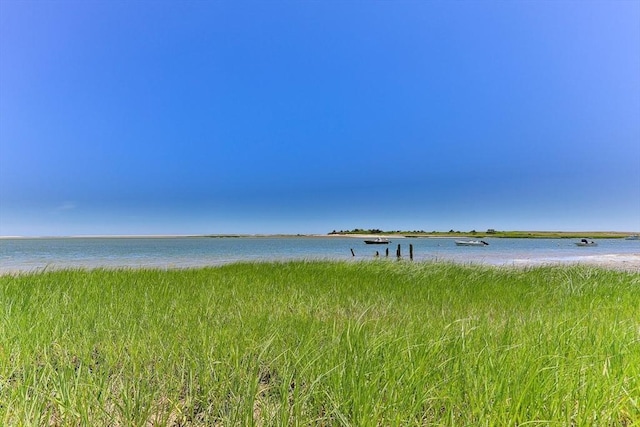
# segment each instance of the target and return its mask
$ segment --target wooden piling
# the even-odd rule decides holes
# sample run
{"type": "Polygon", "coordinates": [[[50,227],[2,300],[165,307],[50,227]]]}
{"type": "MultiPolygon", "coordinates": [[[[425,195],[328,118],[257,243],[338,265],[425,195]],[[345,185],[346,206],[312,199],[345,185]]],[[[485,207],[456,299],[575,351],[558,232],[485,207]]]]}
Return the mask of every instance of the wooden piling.
{"type": "Polygon", "coordinates": [[[353,249],[351,247],[350,251],[351,250],[352,257],[355,257],[355,254],[353,249]]]}
{"type": "Polygon", "coordinates": [[[401,257],[401,246],[402,245],[398,244],[396,254],[398,259],[402,258],[401,257]]]}
{"type": "Polygon", "coordinates": [[[413,261],[413,245],[411,244],[410,243],[409,248],[410,260],[413,261]]]}
{"type": "Polygon", "coordinates": [[[387,246],[385,256],[388,257],[389,255],[389,249],[387,246]]]}

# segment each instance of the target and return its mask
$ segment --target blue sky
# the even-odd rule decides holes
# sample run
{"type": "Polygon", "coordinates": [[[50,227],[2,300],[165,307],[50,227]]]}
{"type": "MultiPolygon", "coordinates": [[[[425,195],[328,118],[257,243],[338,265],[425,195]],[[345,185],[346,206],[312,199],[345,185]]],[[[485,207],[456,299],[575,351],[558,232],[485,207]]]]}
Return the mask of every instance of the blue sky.
{"type": "Polygon", "coordinates": [[[640,1],[399,1],[395,2],[225,1],[0,1],[0,235],[275,233],[325,233],[335,229],[370,228],[413,230],[640,230],[640,1]]]}

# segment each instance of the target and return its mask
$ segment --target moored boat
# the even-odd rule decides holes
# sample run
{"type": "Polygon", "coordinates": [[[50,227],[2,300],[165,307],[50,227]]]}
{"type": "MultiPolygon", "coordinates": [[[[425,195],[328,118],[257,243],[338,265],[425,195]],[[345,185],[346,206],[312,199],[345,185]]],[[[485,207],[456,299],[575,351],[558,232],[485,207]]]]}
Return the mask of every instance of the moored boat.
{"type": "Polygon", "coordinates": [[[635,234],[637,235],[632,235],[625,237],[625,240],[640,240],[640,235],[635,234]]]}
{"type": "Polygon", "coordinates": [[[375,239],[370,239],[364,240],[364,243],[367,244],[389,244],[390,242],[387,238],[383,238],[379,237],[375,239]]]}
{"type": "Polygon", "coordinates": [[[597,243],[593,241],[589,241],[586,239],[582,239],[578,242],[575,242],[575,245],[578,246],[582,247],[593,246],[597,246],[597,243]]]}
{"type": "Polygon", "coordinates": [[[456,240],[455,243],[458,246],[486,246],[490,245],[487,242],[478,240],[456,240]]]}

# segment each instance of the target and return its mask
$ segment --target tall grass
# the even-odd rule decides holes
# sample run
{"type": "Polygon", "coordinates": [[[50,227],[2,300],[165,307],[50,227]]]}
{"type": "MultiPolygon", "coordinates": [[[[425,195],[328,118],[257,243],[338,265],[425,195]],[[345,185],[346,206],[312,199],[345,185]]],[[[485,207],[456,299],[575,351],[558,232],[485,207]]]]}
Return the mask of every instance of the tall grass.
{"type": "Polygon", "coordinates": [[[355,263],[327,262],[245,263],[195,270],[125,270],[63,271],[0,277],[0,425],[119,425],[123,426],[222,425],[341,425],[345,426],[466,425],[640,425],[640,274],[583,267],[547,267],[522,270],[432,263],[379,262],[355,263]]]}

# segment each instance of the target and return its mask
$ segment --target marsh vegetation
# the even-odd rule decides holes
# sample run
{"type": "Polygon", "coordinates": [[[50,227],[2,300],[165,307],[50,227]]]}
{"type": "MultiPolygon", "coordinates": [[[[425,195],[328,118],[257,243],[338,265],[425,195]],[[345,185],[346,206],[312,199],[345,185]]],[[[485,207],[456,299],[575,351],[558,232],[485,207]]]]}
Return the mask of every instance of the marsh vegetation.
{"type": "Polygon", "coordinates": [[[640,274],[587,267],[552,267],[508,269],[435,263],[379,262],[315,262],[243,263],[193,270],[69,270],[0,277],[0,425],[114,425],[127,426],[282,425],[401,426],[412,425],[638,425],[640,421],[640,274]]]}

